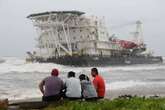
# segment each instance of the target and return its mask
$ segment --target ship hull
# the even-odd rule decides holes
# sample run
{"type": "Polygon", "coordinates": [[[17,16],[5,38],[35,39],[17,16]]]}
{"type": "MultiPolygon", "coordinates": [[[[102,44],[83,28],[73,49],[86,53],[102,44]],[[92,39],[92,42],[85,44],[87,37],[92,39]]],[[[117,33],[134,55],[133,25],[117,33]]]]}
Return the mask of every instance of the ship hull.
{"type": "Polygon", "coordinates": [[[117,57],[101,56],[64,56],[66,57],[53,58],[45,59],[45,60],[41,58],[35,59],[39,62],[44,62],[55,63],[64,65],[75,66],[85,67],[94,66],[101,66],[118,65],[124,65],[141,64],[151,64],[162,63],[163,61],[162,57],[152,57],[154,56],[150,57],[142,56],[126,57],[117,57]]]}

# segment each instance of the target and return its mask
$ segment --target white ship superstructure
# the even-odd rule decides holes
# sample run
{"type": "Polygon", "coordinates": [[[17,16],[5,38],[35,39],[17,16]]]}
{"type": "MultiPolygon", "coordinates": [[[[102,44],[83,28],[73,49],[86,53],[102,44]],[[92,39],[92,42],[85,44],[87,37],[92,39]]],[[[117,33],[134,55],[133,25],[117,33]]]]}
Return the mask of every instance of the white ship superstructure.
{"type": "Polygon", "coordinates": [[[37,43],[37,50],[32,53],[27,51],[28,56],[27,61],[50,62],[66,65],[83,66],[96,66],[117,65],[134,64],[153,63],[157,63],[162,62],[162,57],[154,57],[149,54],[142,54],[146,50],[146,46],[143,41],[142,32],[141,28],[142,24],[140,20],[136,22],[136,29],[133,33],[133,37],[132,41],[124,40],[119,39],[114,36],[109,34],[106,27],[104,18],[100,18],[93,16],[86,16],[84,12],[76,11],[52,11],[48,12],[32,14],[27,17],[32,20],[33,24],[36,29],[38,34],[37,43]]]}
{"type": "Polygon", "coordinates": [[[115,51],[122,50],[121,46],[109,41],[109,35],[105,26],[104,18],[100,19],[99,18],[94,16],[86,17],[83,12],[75,11],[51,11],[53,12],[48,12],[36,14],[33,14],[27,17],[29,18],[33,21],[33,25],[35,26],[37,31],[39,35],[38,42],[38,48],[37,55],[46,58],[55,57],[59,57],[69,55],[71,56],[76,54],[81,55],[83,54],[88,55],[111,55],[113,51],[115,51]]]}

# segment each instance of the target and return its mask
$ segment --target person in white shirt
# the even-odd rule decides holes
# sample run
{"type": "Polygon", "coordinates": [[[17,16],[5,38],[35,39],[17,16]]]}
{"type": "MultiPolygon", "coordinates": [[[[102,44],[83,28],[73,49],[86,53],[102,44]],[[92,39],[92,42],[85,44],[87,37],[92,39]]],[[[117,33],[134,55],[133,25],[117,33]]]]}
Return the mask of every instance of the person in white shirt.
{"type": "Polygon", "coordinates": [[[76,78],[75,77],[75,72],[71,71],[68,73],[68,78],[66,79],[65,86],[66,87],[65,98],[72,99],[80,99],[81,97],[81,87],[80,80],[76,78]]]}

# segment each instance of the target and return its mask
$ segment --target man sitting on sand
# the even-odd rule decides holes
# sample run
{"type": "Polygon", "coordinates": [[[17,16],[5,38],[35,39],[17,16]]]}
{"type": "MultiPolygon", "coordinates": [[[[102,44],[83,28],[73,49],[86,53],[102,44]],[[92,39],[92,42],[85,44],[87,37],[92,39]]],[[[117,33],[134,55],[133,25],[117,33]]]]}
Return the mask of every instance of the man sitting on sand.
{"type": "Polygon", "coordinates": [[[41,83],[39,85],[40,91],[41,91],[43,95],[42,100],[45,101],[57,101],[61,99],[61,92],[63,88],[63,81],[58,77],[59,73],[60,72],[56,69],[53,69],[51,73],[51,76],[47,77],[41,81],[41,83]]]}
{"type": "Polygon", "coordinates": [[[72,99],[80,99],[81,97],[81,87],[80,80],[76,78],[75,77],[75,72],[71,71],[68,73],[68,78],[66,79],[65,86],[66,87],[65,98],[72,99]]]}
{"type": "Polygon", "coordinates": [[[94,76],[93,83],[94,84],[97,94],[98,98],[104,98],[105,94],[105,84],[104,80],[99,74],[97,68],[92,68],[91,70],[91,74],[93,78],[94,76]]]}

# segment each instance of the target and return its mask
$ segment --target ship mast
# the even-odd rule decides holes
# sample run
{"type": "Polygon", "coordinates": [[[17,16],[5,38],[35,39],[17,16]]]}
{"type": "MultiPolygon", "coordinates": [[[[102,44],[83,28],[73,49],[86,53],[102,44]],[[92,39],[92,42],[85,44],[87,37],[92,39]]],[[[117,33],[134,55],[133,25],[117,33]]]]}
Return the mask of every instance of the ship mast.
{"type": "Polygon", "coordinates": [[[142,26],[142,22],[140,21],[136,21],[136,31],[133,33],[134,35],[133,41],[137,44],[139,45],[144,44],[143,37],[142,26]]]}

